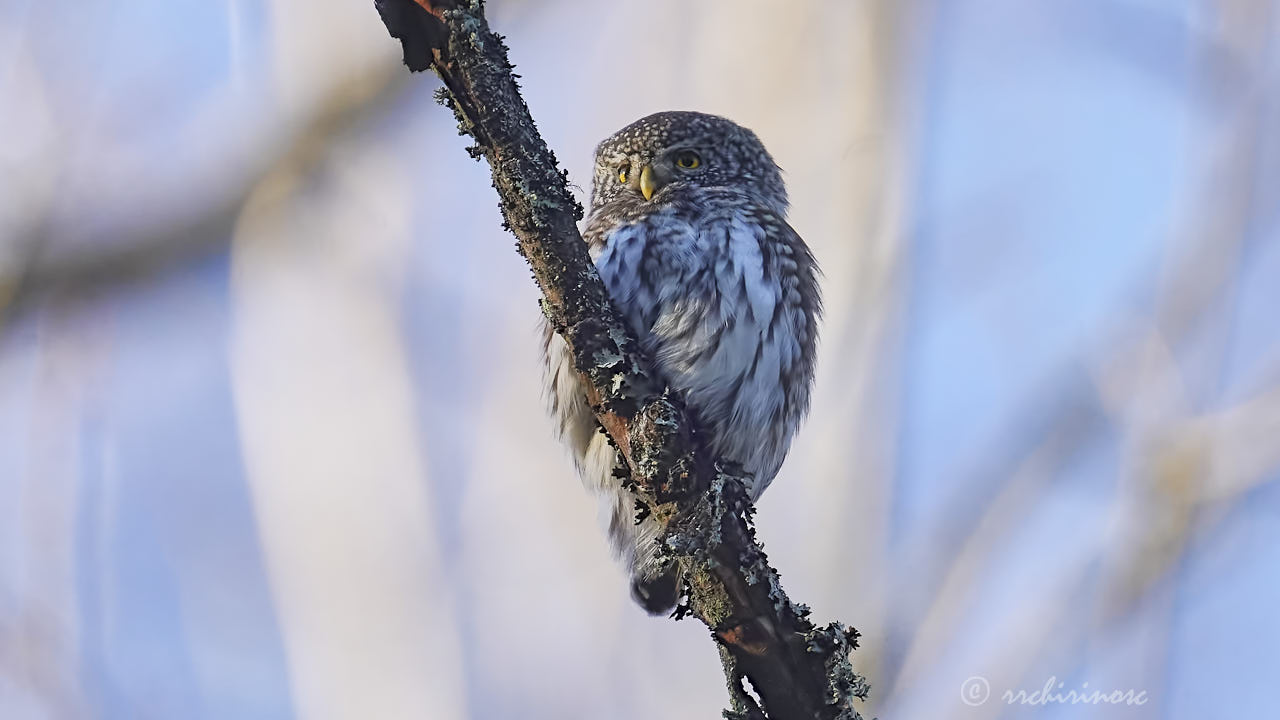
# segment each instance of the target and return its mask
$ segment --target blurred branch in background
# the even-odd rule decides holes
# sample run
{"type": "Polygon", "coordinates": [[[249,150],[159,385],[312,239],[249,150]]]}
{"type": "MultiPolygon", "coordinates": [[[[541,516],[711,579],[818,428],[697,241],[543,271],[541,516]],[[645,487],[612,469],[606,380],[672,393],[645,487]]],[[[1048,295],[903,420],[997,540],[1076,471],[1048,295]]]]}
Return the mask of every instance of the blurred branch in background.
{"type": "Polygon", "coordinates": [[[53,202],[26,206],[15,224],[24,229],[7,239],[0,255],[0,331],[8,320],[28,306],[50,296],[60,301],[87,299],[112,288],[146,282],[187,261],[225,251],[248,197],[263,179],[285,173],[304,175],[321,159],[337,135],[368,121],[369,116],[384,111],[410,85],[391,63],[378,63],[358,70],[330,86],[295,131],[285,134],[285,141],[244,165],[232,163],[224,170],[234,176],[230,192],[219,196],[213,193],[190,214],[173,223],[162,223],[118,241],[104,236],[79,245],[74,252],[60,251],[57,231],[49,226],[53,202]]]}
{"type": "MultiPolygon", "coordinates": [[[[208,158],[210,166],[188,168],[182,183],[158,188],[164,207],[150,205],[145,197],[131,197],[115,211],[134,220],[120,224],[93,221],[93,211],[67,202],[78,193],[98,197],[114,192],[93,182],[141,183],[139,177],[112,176],[111,160],[127,153],[113,146],[90,147],[82,156],[101,165],[91,168],[92,182],[76,181],[69,166],[76,136],[58,121],[73,121],[37,112],[53,93],[50,68],[7,67],[14,96],[35,118],[17,116],[20,129],[32,136],[54,135],[60,142],[20,144],[12,141],[16,124],[6,116],[0,127],[9,133],[0,160],[14,160],[24,173],[5,183],[5,197],[0,200],[0,347],[0,370],[12,370],[24,356],[38,358],[39,370],[29,381],[0,393],[0,401],[30,400],[33,412],[6,438],[10,443],[0,460],[22,459],[21,463],[0,468],[0,492],[20,519],[5,528],[4,550],[31,553],[30,571],[4,577],[0,590],[0,716],[26,718],[23,708],[32,703],[60,718],[110,714],[79,671],[94,662],[94,620],[111,615],[110,600],[122,592],[112,576],[111,548],[133,528],[118,528],[111,504],[136,478],[120,477],[114,465],[114,434],[84,436],[86,427],[109,416],[111,374],[127,361],[128,350],[115,340],[110,308],[122,289],[154,287],[202,258],[225,256],[250,197],[265,179],[310,174],[338,136],[386,111],[409,86],[390,57],[344,67],[293,117],[279,111],[251,115],[245,126],[200,136],[200,121],[183,131],[225,151],[208,158]],[[31,318],[28,337],[14,337],[13,327],[31,318]],[[97,582],[107,600],[98,606],[97,582]],[[68,216],[83,223],[58,222],[68,216]]],[[[242,99],[211,91],[210,115],[228,114],[242,99]]],[[[188,474],[173,478],[175,486],[197,494],[199,481],[188,474]]],[[[77,129],[90,128],[91,107],[77,107],[77,129]]],[[[227,467],[223,482],[231,488],[240,477],[227,467]]],[[[29,41],[12,44],[21,57],[29,41]]],[[[198,416],[209,408],[187,408],[184,412],[198,416]]],[[[181,364],[181,359],[162,357],[160,362],[181,364]]]]}
{"type": "MultiPolygon", "coordinates": [[[[894,641],[904,643],[901,665],[887,667],[890,697],[910,687],[946,645],[966,599],[974,597],[993,569],[988,565],[1074,463],[1102,450],[1119,436],[1124,457],[1104,536],[1082,537],[1079,558],[1048,588],[1034,626],[1013,635],[1017,640],[1002,650],[999,664],[1009,675],[990,681],[1011,687],[1034,659],[1053,653],[1064,627],[1088,630],[1078,642],[1108,637],[1144,607],[1171,622],[1172,605],[1150,596],[1167,592],[1165,581],[1185,556],[1192,537],[1217,525],[1231,502],[1260,483],[1276,480],[1280,457],[1280,373],[1273,367],[1259,378],[1259,389],[1238,403],[1214,409],[1231,390],[1221,384],[1247,249],[1259,241],[1258,203],[1276,202],[1276,188],[1260,184],[1264,143],[1277,118],[1277,108],[1268,105],[1266,61],[1273,51],[1274,8],[1266,3],[1220,2],[1214,6],[1220,20],[1199,34],[1161,10],[1132,8],[1121,16],[1178,33],[1194,50],[1194,88],[1214,114],[1215,135],[1210,138],[1181,221],[1172,226],[1164,278],[1148,317],[1121,316],[1101,335],[1085,376],[1077,366],[1052,378],[1027,406],[966,487],[987,487],[950,518],[943,538],[915,551],[936,561],[928,611],[903,623],[894,641]]],[[[1149,688],[1157,698],[1169,657],[1161,635],[1149,649],[1149,688]]],[[[1131,61],[1153,71],[1156,61],[1121,42],[1131,61]]],[[[1091,14],[1074,7],[1060,13],[1076,21],[1091,14]]],[[[1116,16],[1107,14],[1108,34],[1115,31],[1116,16]]]]}

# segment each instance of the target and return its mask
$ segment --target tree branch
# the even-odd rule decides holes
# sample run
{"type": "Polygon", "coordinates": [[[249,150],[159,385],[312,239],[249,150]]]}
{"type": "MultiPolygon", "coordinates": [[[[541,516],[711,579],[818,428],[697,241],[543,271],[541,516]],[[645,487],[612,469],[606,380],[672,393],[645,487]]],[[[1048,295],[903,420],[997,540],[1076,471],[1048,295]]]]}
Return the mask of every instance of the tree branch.
{"type": "Polygon", "coordinates": [[[869,687],[847,661],[859,633],[836,622],[818,629],[808,618],[808,607],[790,602],[754,535],[751,506],[739,469],[710,456],[698,441],[696,427],[678,398],[670,396],[613,307],[576,227],[583,210],[568,192],[565,174],[542,139],[517,87],[502,39],[488,29],[481,0],[374,0],[391,35],[401,40],[406,64],[415,71],[434,69],[445,85],[440,99],[456,113],[460,131],[476,140],[469,154],[488,160],[506,227],[513,232],[542,292],[544,314],[573,351],[576,368],[587,382],[589,399],[598,420],[625,459],[634,489],[665,529],[666,550],[683,566],[690,599],[676,614],[691,613],[709,627],[720,646],[733,707],[725,717],[782,720],[858,718],[852,698],[865,699],[869,687]],[[760,708],[742,686],[742,678],[749,680],[760,700],[760,708]]]}

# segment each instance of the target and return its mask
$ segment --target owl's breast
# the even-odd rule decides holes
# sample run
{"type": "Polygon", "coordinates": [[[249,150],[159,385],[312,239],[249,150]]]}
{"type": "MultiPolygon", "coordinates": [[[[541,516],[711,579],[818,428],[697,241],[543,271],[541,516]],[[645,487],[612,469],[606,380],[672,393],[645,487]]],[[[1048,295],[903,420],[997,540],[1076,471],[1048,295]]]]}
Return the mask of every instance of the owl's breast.
{"type": "Polygon", "coordinates": [[[718,454],[741,463],[756,479],[757,494],[778,470],[800,416],[792,411],[798,391],[807,405],[809,374],[801,356],[812,319],[788,288],[786,250],[755,214],[738,206],[708,204],[691,215],[674,208],[663,209],[639,221],[621,225],[609,231],[595,261],[614,302],[655,361],[664,382],[683,394],[718,454]]]}
{"type": "Polygon", "coordinates": [[[701,262],[696,228],[671,209],[664,209],[638,222],[623,224],[608,232],[595,260],[599,272],[616,306],[625,316],[632,330],[642,341],[648,336],[663,307],[698,290],[687,286],[687,280],[696,276],[701,262]]]}

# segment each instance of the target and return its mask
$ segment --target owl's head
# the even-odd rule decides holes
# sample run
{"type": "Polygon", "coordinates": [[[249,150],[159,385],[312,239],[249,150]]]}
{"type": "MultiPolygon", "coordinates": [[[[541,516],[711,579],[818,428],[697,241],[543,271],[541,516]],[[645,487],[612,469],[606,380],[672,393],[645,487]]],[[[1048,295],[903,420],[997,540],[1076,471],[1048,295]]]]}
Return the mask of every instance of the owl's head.
{"type": "Polygon", "coordinates": [[[660,203],[690,189],[718,187],[737,189],[783,214],[787,205],[786,193],[778,166],[754,133],[723,117],[689,111],[666,111],[647,116],[629,125],[606,139],[597,147],[591,206],[593,211],[616,201],[628,203],[660,203]]]}

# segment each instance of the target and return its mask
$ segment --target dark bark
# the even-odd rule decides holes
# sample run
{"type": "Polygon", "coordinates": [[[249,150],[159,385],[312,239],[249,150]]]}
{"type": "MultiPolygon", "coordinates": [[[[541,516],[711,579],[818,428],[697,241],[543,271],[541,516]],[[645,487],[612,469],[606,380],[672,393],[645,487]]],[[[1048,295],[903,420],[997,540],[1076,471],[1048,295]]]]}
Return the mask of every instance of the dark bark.
{"type": "Polygon", "coordinates": [[[374,0],[391,35],[401,40],[410,70],[434,69],[445,85],[441,100],[454,111],[461,131],[476,140],[469,152],[488,161],[504,218],[543,293],[543,312],[574,351],[576,367],[589,384],[589,399],[600,422],[625,459],[637,492],[664,526],[671,556],[683,566],[690,599],[676,614],[691,613],[707,625],[720,646],[733,706],[726,717],[783,720],[857,718],[852,699],[864,699],[869,687],[852,669],[847,656],[856,645],[857,632],[836,622],[820,628],[809,622],[807,607],[790,602],[754,535],[752,511],[739,470],[710,456],[698,442],[696,427],[678,399],[668,395],[610,302],[576,226],[583,210],[567,191],[566,178],[538,132],[516,84],[502,39],[489,30],[480,0],[374,0]],[[744,677],[759,696],[761,708],[742,687],[744,677]]]}

